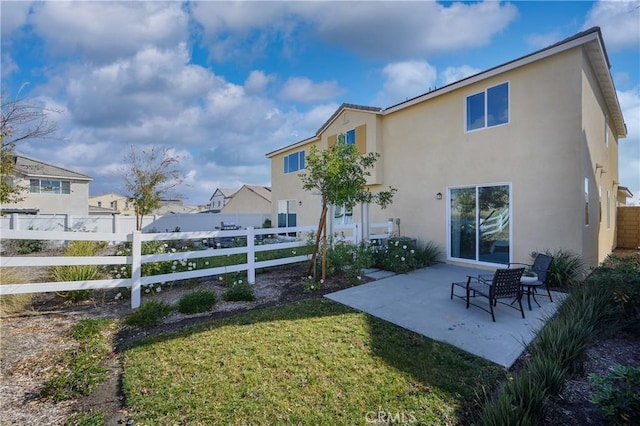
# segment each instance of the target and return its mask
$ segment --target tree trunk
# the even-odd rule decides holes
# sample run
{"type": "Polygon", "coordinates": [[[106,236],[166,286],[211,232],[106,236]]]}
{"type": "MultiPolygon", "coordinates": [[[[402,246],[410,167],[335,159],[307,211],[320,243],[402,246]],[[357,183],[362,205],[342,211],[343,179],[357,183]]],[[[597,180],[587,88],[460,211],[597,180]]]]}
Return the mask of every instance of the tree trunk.
{"type": "Polygon", "coordinates": [[[327,230],[326,215],[326,211],[325,214],[325,219],[323,225],[323,238],[322,265],[322,269],[321,278],[323,281],[326,279],[327,263],[327,230]]]}
{"type": "Polygon", "coordinates": [[[312,273],[317,255],[322,230],[324,229],[326,220],[327,206],[325,202],[323,205],[321,215],[316,235],[314,246],[310,262],[308,269],[307,276],[312,276],[312,273]]]}

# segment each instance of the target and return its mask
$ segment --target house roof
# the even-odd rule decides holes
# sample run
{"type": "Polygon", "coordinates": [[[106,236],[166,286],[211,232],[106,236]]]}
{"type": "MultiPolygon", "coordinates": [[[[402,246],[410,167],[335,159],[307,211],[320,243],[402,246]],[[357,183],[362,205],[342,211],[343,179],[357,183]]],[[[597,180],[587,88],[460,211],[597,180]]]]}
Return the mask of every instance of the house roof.
{"type": "Polygon", "coordinates": [[[626,197],[631,198],[633,197],[633,192],[632,194],[628,187],[620,185],[618,187],[618,193],[621,193],[625,195],[626,197]]]}
{"type": "Polygon", "coordinates": [[[242,185],[245,187],[249,190],[255,193],[259,196],[270,202],[271,202],[271,189],[270,187],[251,185],[242,185]]]}
{"type": "Polygon", "coordinates": [[[211,201],[215,195],[219,192],[221,194],[226,198],[229,198],[233,196],[239,189],[240,188],[217,188],[214,192],[210,198],[211,201]]]}
{"type": "Polygon", "coordinates": [[[90,181],[93,179],[86,175],[79,173],[57,166],[20,155],[14,155],[15,165],[14,172],[22,174],[28,177],[51,178],[61,178],[86,181],[90,181]]]}
{"type": "Polygon", "coordinates": [[[600,27],[593,27],[540,50],[442,87],[430,91],[389,107],[382,110],[376,107],[369,107],[343,103],[312,137],[297,142],[266,154],[267,158],[291,149],[301,146],[318,139],[320,133],[346,109],[353,109],[373,112],[383,115],[389,114],[442,95],[497,75],[579,46],[583,46],[592,65],[599,83],[604,95],[605,101],[615,127],[616,135],[622,138],[626,137],[627,131],[613,81],[611,77],[609,60],[605,47],[600,27]]]}
{"type": "Polygon", "coordinates": [[[120,194],[112,192],[109,193],[100,194],[96,195],[93,195],[89,197],[90,201],[92,199],[99,198],[107,196],[113,196],[117,198],[127,199],[127,196],[120,194]]]}

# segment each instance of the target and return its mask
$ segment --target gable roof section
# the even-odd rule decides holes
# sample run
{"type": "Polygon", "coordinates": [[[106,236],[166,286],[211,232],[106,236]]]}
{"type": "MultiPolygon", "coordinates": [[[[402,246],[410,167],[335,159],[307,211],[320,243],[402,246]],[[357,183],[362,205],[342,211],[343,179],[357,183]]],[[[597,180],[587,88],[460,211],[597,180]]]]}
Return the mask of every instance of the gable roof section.
{"type": "Polygon", "coordinates": [[[211,201],[218,193],[224,196],[224,198],[229,198],[233,196],[239,189],[233,188],[217,188],[214,192],[210,198],[211,201]]]}
{"type": "Polygon", "coordinates": [[[382,108],[373,106],[366,106],[347,103],[343,103],[321,127],[316,132],[314,136],[273,151],[266,154],[266,157],[269,158],[277,154],[294,148],[298,146],[302,146],[312,141],[317,140],[322,132],[334,121],[335,121],[344,110],[351,110],[369,112],[379,114],[383,112],[382,108]]]}
{"type": "Polygon", "coordinates": [[[268,153],[265,157],[270,158],[278,154],[294,148],[303,146],[318,139],[319,135],[339,116],[342,111],[348,109],[372,112],[383,115],[387,115],[428,100],[503,73],[543,59],[579,46],[583,46],[597,78],[618,137],[623,138],[627,136],[627,129],[624,120],[614,84],[611,76],[609,59],[605,47],[600,27],[593,27],[545,48],[466,78],[391,106],[383,110],[379,108],[343,103],[334,113],[320,128],[314,136],[268,153]]]}
{"type": "Polygon", "coordinates": [[[271,188],[269,187],[253,185],[244,185],[247,189],[255,193],[269,202],[271,202],[271,188]]]}
{"type": "Polygon", "coordinates": [[[627,131],[613,81],[611,77],[609,60],[605,49],[600,27],[594,27],[545,48],[498,66],[418,96],[385,109],[382,114],[389,114],[427,100],[506,72],[579,46],[583,46],[593,67],[612,119],[615,124],[615,130],[620,138],[626,137],[627,131]]]}
{"type": "Polygon", "coordinates": [[[60,178],[84,181],[90,181],[94,179],[86,175],[30,158],[20,155],[15,155],[15,172],[22,174],[28,177],[49,178],[60,178]]]}

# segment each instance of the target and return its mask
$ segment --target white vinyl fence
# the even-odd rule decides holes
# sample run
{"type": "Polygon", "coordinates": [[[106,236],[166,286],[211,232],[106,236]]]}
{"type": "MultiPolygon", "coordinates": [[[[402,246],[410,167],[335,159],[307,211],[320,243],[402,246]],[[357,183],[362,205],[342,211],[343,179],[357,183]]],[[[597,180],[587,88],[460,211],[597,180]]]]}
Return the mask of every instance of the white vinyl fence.
{"type": "MultiPolygon", "coordinates": [[[[112,215],[78,216],[67,214],[53,214],[31,215],[14,213],[10,215],[0,217],[0,230],[28,230],[51,231],[81,231],[105,233],[130,233],[136,230],[136,221],[135,216],[112,215]]],[[[204,231],[213,231],[221,227],[221,223],[232,224],[242,228],[252,227],[257,228],[262,227],[266,219],[270,219],[270,215],[262,214],[234,214],[212,213],[197,213],[192,214],[174,214],[162,216],[143,216],[142,229],[147,232],[154,230],[160,232],[170,232],[178,228],[181,232],[204,231]]]]}
{"type": "MultiPolygon", "coordinates": [[[[99,256],[83,257],[55,256],[41,257],[25,256],[0,258],[0,267],[22,267],[72,265],[131,265],[131,278],[126,278],[83,281],[50,282],[19,284],[7,283],[0,285],[0,295],[95,289],[131,288],[131,308],[139,308],[141,301],[141,286],[172,281],[216,275],[234,272],[247,271],[249,283],[254,284],[256,269],[301,262],[309,259],[308,254],[263,261],[256,261],[255,253],[306,246],[308,235],[317,230],[315,226],[300,226],[302,227],[256,229],[252,227],[238,230],[195,232],[143,233],[137,231],[129,233],[16,230],[2,230],[2,240],[3,244],[10,240],[41,240],[62,242],[77,240],[111,242],[116,243],[131,242],[131,256],[99,256]],[[154,262],[173,261],[224,256],[246,252],[246,263],[141,277],[141,268],[143,264],[154,262]],[[142,242],[150,241],[193,240],[226,239],[241,238],[246,240],[246,247],[221,248],[161,254],[142,255],[142,242]],[[256,236],[283,235],[280,242],[256,245],[256,236]]],[[[336,226],[332,233],[336,240],[343,240],[358,244],[362,239],[360,223],[336,226]]],[[[375,229],[378,233],[368,232],[371,239],[381,239],[388,238],[392,231],[392,223],[376,223],[370,225],[369,231],[375,229]]]]}

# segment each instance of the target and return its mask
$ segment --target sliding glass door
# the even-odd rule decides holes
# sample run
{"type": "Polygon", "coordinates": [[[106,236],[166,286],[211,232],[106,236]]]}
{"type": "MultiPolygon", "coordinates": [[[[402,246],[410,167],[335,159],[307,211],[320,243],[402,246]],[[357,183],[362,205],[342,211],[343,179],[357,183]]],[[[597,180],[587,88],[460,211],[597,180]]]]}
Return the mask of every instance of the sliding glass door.
{"type": "Polygon", "coordinates": [[[480,262],[503,264],[508,264],[510,260],[511,235],[510,230],[510,185],[487,185],[485,186],[478,186],[455,188],[449,189],[449,256],[453,259],[461,259],[480,262]]]}

